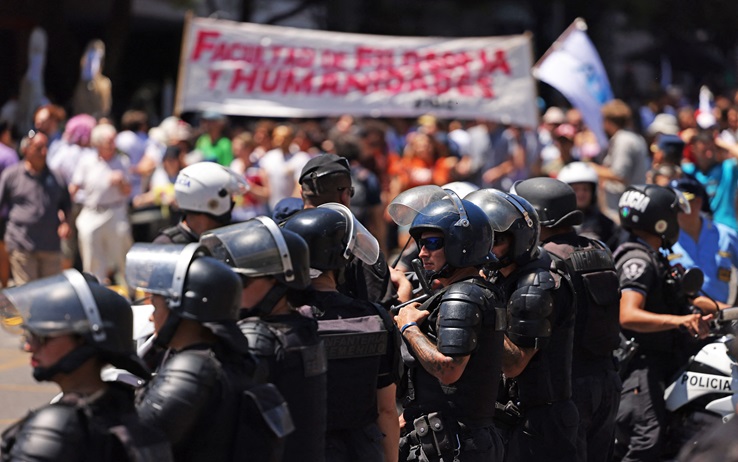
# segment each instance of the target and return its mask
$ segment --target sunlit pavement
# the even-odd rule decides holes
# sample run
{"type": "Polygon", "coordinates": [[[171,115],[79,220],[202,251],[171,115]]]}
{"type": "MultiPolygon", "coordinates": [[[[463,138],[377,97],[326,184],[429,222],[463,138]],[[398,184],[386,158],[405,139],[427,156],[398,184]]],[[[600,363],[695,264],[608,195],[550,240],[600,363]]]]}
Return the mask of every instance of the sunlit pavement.
{"type": "Polygon", "coordinates": [[[12,335],[0,328],[0,430],[6,429],[9,425],[23,417],[30,410],[42,406],[58,393],[58,388],[55,384],[47,382],[39,383],[33,379],[30,364],[30,354],[23,352],[20,348],[20,337],[12,335]]]}

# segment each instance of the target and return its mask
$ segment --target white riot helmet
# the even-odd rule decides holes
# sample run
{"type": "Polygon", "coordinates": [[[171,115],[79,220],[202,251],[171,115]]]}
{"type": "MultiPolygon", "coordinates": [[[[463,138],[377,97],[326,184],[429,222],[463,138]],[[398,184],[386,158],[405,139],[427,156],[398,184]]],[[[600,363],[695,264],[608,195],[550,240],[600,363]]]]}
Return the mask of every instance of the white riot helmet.
{"type": "Polygon", "coordinates": [[[568,184],[579,183],[589,183],[598,184],[598,176],[594,168],[584,162],[573,162],[562,167],[557,177],[558,180],[568,184]]]}
{"type": "Polygon", "coordinates": [[[245,193],[248,189],[248,185],[245,180],[227,168],[212,162],[199,162],[182,169],[178,174],[175,184],[175,194],[177,203],[180,209],[187,212],[196,212],[208,214],[217,218],[229,215],[233,205],[232,196],[245,193]]]}

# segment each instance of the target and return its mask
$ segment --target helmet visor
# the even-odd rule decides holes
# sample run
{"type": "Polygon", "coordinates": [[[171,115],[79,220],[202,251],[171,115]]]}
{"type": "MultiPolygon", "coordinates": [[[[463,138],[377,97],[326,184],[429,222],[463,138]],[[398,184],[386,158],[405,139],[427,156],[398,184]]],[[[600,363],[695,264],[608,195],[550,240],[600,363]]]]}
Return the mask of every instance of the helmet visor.
{"type": "Polygon", "coordinates": [[[79,276],[78,280],[72,281],[64,273],[31,282],[4,290],[0,294],[0,314],[3,328],[11,333],[20,334],[25,329],[41,336],[54,336],[77,333],[81,334],[92,331],[92,325],[98,325],[97,330],[104,335],[104,331],[100,323],[97,308],[92,299],[92,313],[89,317],[72,282],[84,284],[88,295],[92,296],[82,275],[75,270],[70,270],[79,276]]]}
{"type": "Polygon", "coordinates": [[[428,185],[424,186],[419,186],[405,191],[401,193],[396,197],[392,201],[388,207],[388,212],[394,222],[401,226],[407,226],[411,225],[417,214],[429,204],[447,197],[448,193],[441,187],[434,185],[428,185]]]}
{"type": "Polygon", "coordinates": [[[473,203],[479,207],[485,212],[492,227],[494,232],[504,232],[508,230],[517,219],[526,214],[525,209],[508,194],[498,190],[492,189],[483,189],[469,194],[465,199],[473,203]]]}
{"type": "Polygon", "coordinates": [[[344,252],[344,257],[348,259],[351,254],[365,263],[371,265],[375,264],[379,257],[379,244],[375,237],[358,221],[350,210],[346,206],[336,203],[327,203],[319,206],[319,208],[328,208],[339,212],[344,215],[349,226],[347,233],[349,240],[346,248],[344,252]]]}
{"type": "Polygon", "coordinates": [[[276,239],[284,240],[280,233],[278,237],[274,235],[280,232],[276,224],[272,230],[261,219],[253,219],[247,221],[211,230],[201,236],[200,243],[209,249],[214,257],[234,267],[234,271],[244,275],[252,277],[274,275],[282,275],[288,270],[285,266],[283,256],[290,262],[289,252],[285,244],[284,249],[280,249],[276,239]]]}
{"type": "Polygon", "coordinates": [[[129,285],[144,292],[164,296],[176,302],[180,300],[184,283],[184,276],[195,252],[199,248],[199,244],[180,245],[176,244],[163,244],[135,243],[126,255],[126,280],[129,285]]]}

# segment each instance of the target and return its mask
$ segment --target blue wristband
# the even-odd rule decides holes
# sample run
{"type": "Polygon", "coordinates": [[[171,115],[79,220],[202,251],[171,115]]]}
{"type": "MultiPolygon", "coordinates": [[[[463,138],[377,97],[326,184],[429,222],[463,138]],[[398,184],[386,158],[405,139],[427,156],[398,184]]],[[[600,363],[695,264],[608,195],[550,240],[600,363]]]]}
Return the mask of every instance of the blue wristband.
{"type": "Polygon", "coordinates": [[[417,323],[415,322],[409,322],[402,326],[400,330],[401,334],[404,334],[405,330],[413,326],[417,326],[417,323]]]}

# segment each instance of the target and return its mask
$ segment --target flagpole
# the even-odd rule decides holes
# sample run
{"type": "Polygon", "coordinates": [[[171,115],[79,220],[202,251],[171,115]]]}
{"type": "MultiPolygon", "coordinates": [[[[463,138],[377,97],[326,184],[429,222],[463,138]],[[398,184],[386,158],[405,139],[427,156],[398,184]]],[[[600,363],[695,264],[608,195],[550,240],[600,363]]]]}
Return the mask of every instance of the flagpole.
{"type": "Polygon", "coordinates": [[[183,110],[183,89],[185,81],[186,63],[188,50],[186,46],[188,42],[188,36],[193,16],[192,10],[188,10],[185,15],[183,29],[181,44],[180,58],[178,72],[177,85],[175,95],[175,100],[174,115],[180,117],[183,110]]]}
{"type": "Polygon", "coordinates": [[[585,31],[587,30],[587,25],[583,18],[577,17],[554,42],[543,55],[534,65],[532,69],[534,72],[545,59],[553,52],[558,49],[561,45],[572,32],[576,30],[585,31]]]}

